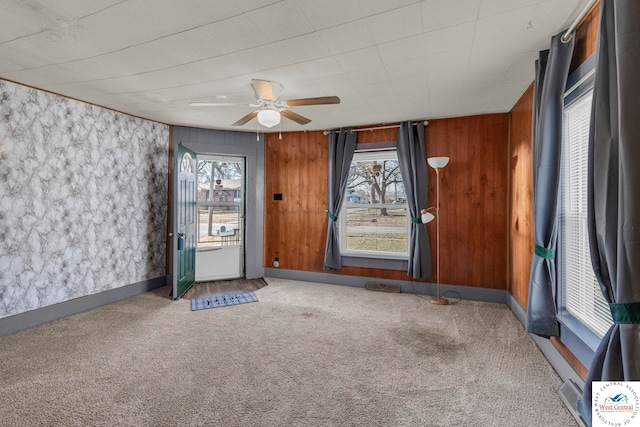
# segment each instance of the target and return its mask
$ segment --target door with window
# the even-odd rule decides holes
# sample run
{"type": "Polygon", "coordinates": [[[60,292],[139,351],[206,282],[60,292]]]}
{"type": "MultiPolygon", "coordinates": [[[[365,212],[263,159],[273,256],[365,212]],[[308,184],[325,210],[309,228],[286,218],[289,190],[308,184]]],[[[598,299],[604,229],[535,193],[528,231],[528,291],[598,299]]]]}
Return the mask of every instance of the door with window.
{"type": "Polygon", "coordinates": [[[244,277],[245,187],[245,161],[243,157],[209,155],[199,155],[197,165],[197,179],[198,183],[197,200],[197,222],[196,281],[210,281],[244,277]]]}
{"type": "Polygon", "coordinates": [[[194,152],[179,144],[178,149],[177,178],[175,182],[177,190],[174,216],[176,225],[174,229],[175,236],[174,257],[177,261],[174,268],[173,293],[174,299],[180,298],[193,284],[195,280],[196,245],[196,206],[195,202],[196,192],[196,156],[194,152]]]}

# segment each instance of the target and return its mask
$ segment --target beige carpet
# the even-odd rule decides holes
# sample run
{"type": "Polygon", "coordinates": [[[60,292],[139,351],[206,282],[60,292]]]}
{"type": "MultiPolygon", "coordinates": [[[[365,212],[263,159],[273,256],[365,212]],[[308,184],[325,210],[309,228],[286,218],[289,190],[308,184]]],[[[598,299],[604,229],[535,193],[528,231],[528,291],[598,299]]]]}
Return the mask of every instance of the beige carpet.
{"type": "Polygon", "coordinates": [[[255,292],[260,302],[192,312],[188,300],[170,301],[163,289],[0,338],[0,425],[20,426],[408,426],[573,426],[577,425],[556,394],[560,380],[506,305],[466,302],[448,306],[435,306],[417,295],[373,292],[363,289],[266,278],[269,285],[255,292]]]}

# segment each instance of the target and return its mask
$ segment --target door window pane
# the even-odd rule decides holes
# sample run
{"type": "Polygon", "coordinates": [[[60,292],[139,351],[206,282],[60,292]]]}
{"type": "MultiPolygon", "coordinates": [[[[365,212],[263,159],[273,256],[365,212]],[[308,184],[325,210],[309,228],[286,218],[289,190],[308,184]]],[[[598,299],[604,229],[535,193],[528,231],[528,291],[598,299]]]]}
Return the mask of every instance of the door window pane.
{"type": "Polygon", "coordinates": [[[198,217],[198,247],[201,248],[234,245],[241,245],[242,239],[242,223],[244,203],[242,199],[244,193],[242,176],[243,172],[243,163],[236,161],[230,161],[223,159],[216,159],[198,158],[198,190],[197,195],[198,217]]]}

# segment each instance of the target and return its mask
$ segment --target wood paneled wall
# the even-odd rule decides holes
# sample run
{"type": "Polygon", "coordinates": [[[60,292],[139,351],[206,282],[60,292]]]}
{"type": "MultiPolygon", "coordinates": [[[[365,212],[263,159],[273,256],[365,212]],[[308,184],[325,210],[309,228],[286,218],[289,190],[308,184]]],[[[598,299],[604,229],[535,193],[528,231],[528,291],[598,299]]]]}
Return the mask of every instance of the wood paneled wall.
{"type": "Polygon", "coordinates": [[[275,257],[279,258],[280,268],[307,271],[322,271],[326,236],[327,223],[326,206],[328,198],[328,156],[327,137],[321,132],[290,132],[282,134],[281,141],[276,133],[266,134],[265,145],[265,234],[264,266],[271,267],[275,257]],[[274,200],[274,194],[282,194],[282,200],[274,200]]]}
{"type": "Polygon", "coordinates": [[[518,101],[511,111],[510,156],[509,186],[510,190],[510,203],[509,221],[510,225],[509,262],[509,282],[508,289],[522,307],[527,308],[529,275],[534,248],[533,221],[532,137],[533,85],[531,85],[518,101]]]}
{"type": "MultiPolygon", "coordinates": [[[[528,289],[531,261],[534,249],[533,218],[532,145],[533,86],[530,86],[513,108],[510,114],[510,148],[511,166],[509,172],[510,193],[509,198],[509,277],[508,289],[521,306],[526,309],[528,304],[528,289]]],[[[576,32],[576,40],[571,67],[572,72],[595,51],[598,29],[599,3],[597,2],[580,24],[576,32]]],[[[578,374],[585,378],[588,371],[567,348],[555,337],[552,341],[556,347],[572,365],[578,374]]]]}
{"type": "Polygon", "coordinates": [[[597,2],[587,14],[576,30],[576,37],[570,70],[571,73],[595,51],[597,39],[599,20],[599,2],[597,2]]]}
{"type": "MultiPolygon", "coordinates": [[[[441,283],[500,289],[506,289],[507,261],[507,243],[508,113],[429,121],[425,134],[427,156],[449,156],[451,161],[441,174],[442,221],[441,226],[441,283]]],[[[283,134],[281,141],[276,133],[266,135],[265,151],[265,266],[271,266],[275,257],[279,258],[280,268],[313,272],[322,272],[326,238],[327,216],[327,137],[320,132],[292,132],[283,134]],[[273,193],[283,193],[282,201],[273,200],[273,193]]],[[[376,277],[382,279],[408,280],[406,271],[344,267],[337,274],[376,277]]],[[[397,128],[358,132],[358,143],[371,142],[396,141],[397,128]]],[[[430,167],[429,204],[435,204],[436,179],[434,171],[430,167]]],[[[435,224],[429,224],[434,266],[435,262],[435,224]]]]}
{"type": "MultiPolygon", "coordinates": [[[[434,120],[430,120],[426,132],[426,157],[441,156],[450,156],[450,164],[440,172],[441,225],[440,258],[442,283],[500,289],[506,289],[507,259],[507,212],[508,146],[509,114],[493,114],[434,120]]],[[[429,204],[434,206],[436,199],[436,173],[429,167],[429,204]]],[[[435,243],[436,227],[432,222],[429,229],[433,248],[435,243]]],[[[433,255],[435,267],[435,249],[433,255]]]]}

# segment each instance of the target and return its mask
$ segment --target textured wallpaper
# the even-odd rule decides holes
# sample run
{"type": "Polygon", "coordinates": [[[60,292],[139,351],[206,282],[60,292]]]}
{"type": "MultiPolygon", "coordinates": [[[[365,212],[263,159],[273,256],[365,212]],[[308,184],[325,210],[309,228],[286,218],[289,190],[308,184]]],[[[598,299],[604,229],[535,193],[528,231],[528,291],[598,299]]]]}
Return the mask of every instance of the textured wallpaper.
{"type": "Polygon", "coordinates": [[[169,127],[55,95],[0,80],[0,318],[164,275],[168,184],[168,149],[169,127]]]}

